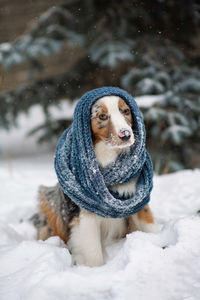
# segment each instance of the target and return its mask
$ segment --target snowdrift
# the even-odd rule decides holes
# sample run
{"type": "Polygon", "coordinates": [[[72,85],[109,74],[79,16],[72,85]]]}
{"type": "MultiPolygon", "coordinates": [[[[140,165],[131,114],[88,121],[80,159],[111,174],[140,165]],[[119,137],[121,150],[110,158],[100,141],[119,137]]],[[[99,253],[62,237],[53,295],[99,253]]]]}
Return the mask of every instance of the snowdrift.
{"type": "Polygon", "coordinates": [[[53,185],[56,181],[53,169],[52,155],[44,156],[19,159],[1,162],[0,169],[0,180],[1,184],[0,197],[1,208],[0,213],[0,300],[27,300],[92,299],[98,300],[113,299],[120,300],[127,299],[142,300],[146,299],[161,300],[200,300],[200,216],[196,213],[200,208],[200,170],[186,170],[172,174],[155,177],[154,182],[154,188],[150,204],[161,231],[156,234],[137,232],[128,235],[125,239],[113,244],[106,249],[106,264],[101,267],[92,268],[81,266],[71,266],[71,256],[64,244],[58,237],[53,237],[44,242],[35,240],[35,229],[27,219],[37,210],[37,189],[39,184],[53,185]]]}

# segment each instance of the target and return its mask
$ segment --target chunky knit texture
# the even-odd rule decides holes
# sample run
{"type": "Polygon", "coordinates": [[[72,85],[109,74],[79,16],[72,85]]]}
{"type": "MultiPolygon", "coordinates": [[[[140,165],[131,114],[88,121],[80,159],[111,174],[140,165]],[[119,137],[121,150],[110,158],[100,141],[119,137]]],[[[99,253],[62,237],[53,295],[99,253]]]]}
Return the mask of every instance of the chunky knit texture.
{"type": "Polygon", "coordinates": [[[105,87],[93,90],[83,95],[75,109],[73,123],[62,135],[58,142],[55,157],[55,168],[59,183],[64,193],[74,201],[80,207],[100,216],[115,218],[126,217],[135,213],[142,209],[146,205],[150,199],[150,193],[152,189],[152,183],[153,171],[150,157],[145,147],[145,131],[143,119],[136,103],[132,96],[125,91],[115,87],[105,87]],[[133,129],[136,134],[136,142],[130,147],[130,151],[125,151],[118,156],[116,161],[104,168],[99,168],[96,157],[93,145],[91,131],[91,108],[95,101],[102,97],[112,95],[121,97],[129,106],[132,112],[134,127],[133,129]],[[121,198],[110,190],[109,187],[116,184],[127,182],[139,176],[136,188],[136,193],[128,198],[121,198]]]}

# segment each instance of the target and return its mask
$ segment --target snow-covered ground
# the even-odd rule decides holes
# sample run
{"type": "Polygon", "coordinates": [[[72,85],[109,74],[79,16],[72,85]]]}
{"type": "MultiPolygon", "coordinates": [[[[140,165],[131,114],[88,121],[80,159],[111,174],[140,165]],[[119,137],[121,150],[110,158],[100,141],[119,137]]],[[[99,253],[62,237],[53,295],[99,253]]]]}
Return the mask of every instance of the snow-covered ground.
{"type": "Polygon", "coordinates": [[[130,234],[124,239],[107,248],[107,257],[105,266],[92,268],[81,266],[72,266],[70,254],[61,240],[57,237],[50,238],[46,241],[36,241],[34,228],[28,219],[37,209],[37,189],[39,184],[53,185],[56,181],[55,174],[53,168],[53,154],[44,154],[30,158],[6,159],[0,162],[0,250],[0,300],[45,300],[88,299],[102,300],[111,299],[122,300],[126,299],[143,300],[200,300],[200,216],[196,213],[200,208],[200,170],[191,171],[187,170],[154,178],[154,189],[152,195],[151,208],[160,227],[160,232],[156,234],[137,232],[130,234]]]}

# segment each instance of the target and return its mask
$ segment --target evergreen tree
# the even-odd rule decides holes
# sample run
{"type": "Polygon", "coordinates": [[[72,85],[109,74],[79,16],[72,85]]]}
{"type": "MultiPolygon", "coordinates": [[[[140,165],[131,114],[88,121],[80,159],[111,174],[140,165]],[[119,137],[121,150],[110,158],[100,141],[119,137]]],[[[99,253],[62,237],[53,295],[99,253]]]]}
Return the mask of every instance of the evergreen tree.
{"type": "Polygon", "coordinates": [[[31,78],[34,78],[35,72],[42,72],[41,56],[49,56],[60,51],[64,43],[74,48],[79,47],[83,54],[72,67],[62,74],[44,79],[30,82],[26,85],[19,86],[16,90],[0,94],[0,125],[8,129],[15,124],[19,113],[28,111],[33,104],[41,104],[47,117],[45,123],[33,129],[32,133],[39,130],[41,134],[40,142],[55,136],[58,136],[70,122],[62,119],[56,121],[52,119],[49,109],[52,104],[58,104],[63,97],[74,100],[90,89],[106,85],[120,86],[128,91],[140,101],[141,96],[147,95],[141,108],[143,112],[147,128],[147,142],[158,172],[171,171],[185,167],[194,167],[198,165],[190,159],[200,151],[198,143],[200,122],[199,112],[200,108],[200,82],[198,42],[199,34],[200,7],[197,1],[163,1],[157,0],[133,1],[129,0],[122,2],[117,1],[91,0],[84,1],[78,0],[71,0],[62,5],[53,7],[40,17],[37,23],[26,35],[11,43],[0,44],[0,61],[4,70],[8,69],[17,64],[29,62],[31,78]],[[153,96],[154,101],[150,102],[153,96]]]}

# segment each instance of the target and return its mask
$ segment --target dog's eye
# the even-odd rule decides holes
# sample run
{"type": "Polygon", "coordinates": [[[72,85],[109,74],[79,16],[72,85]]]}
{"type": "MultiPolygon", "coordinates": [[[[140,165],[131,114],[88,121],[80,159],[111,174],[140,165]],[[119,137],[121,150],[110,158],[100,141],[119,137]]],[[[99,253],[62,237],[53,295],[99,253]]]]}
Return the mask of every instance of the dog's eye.
{"type": "Polygon", "coordinates": [[[128,108],[123,111],[123,112],[125,115],[129,115],[130,113],[130,109],[128,108]]]}
{"type": "Polygon", "coordinates": [[[104,114],[100,114],[99,117],[100,120],[104,120],[104,121],[108,119],[108,115],[104,114]]]}

